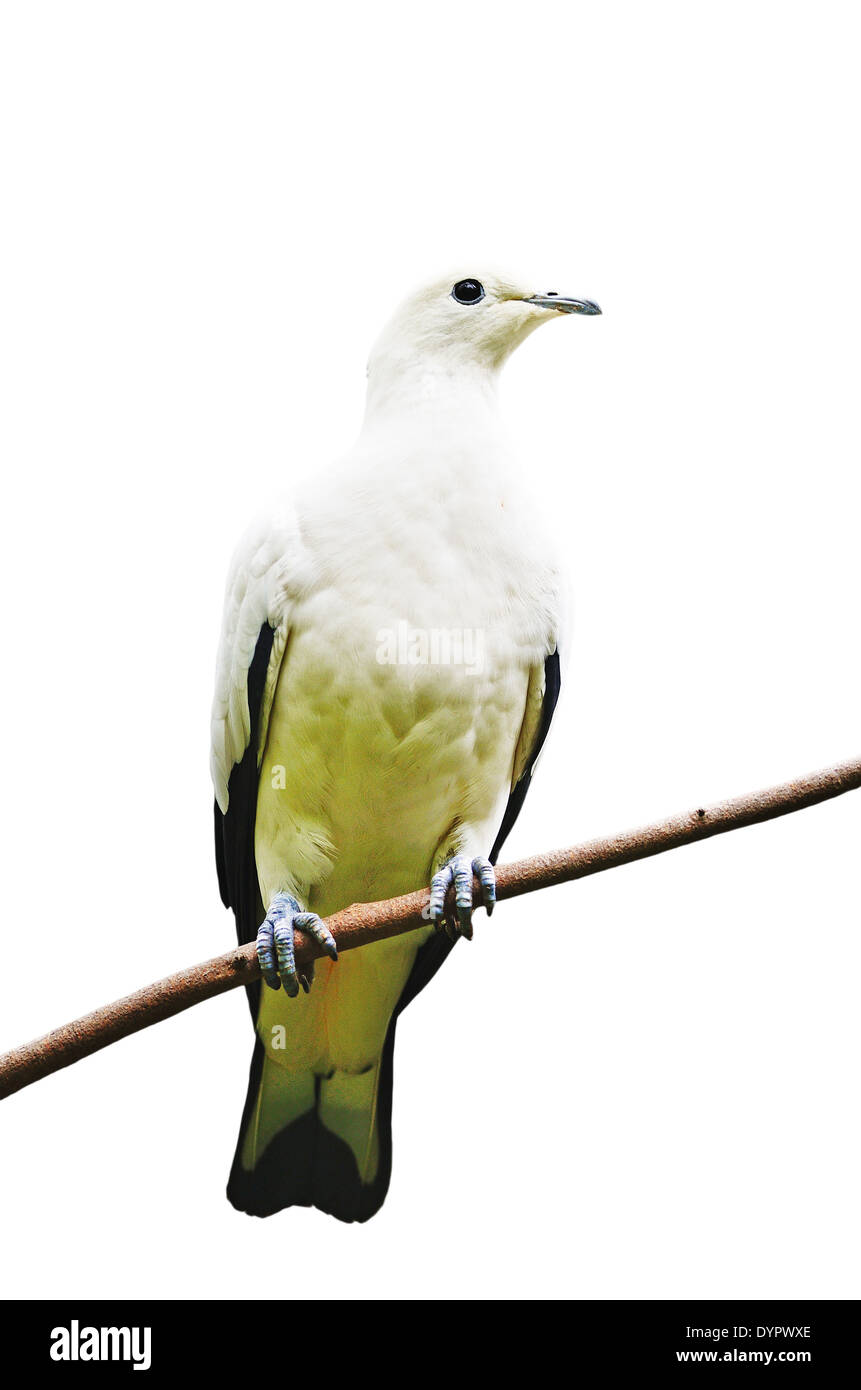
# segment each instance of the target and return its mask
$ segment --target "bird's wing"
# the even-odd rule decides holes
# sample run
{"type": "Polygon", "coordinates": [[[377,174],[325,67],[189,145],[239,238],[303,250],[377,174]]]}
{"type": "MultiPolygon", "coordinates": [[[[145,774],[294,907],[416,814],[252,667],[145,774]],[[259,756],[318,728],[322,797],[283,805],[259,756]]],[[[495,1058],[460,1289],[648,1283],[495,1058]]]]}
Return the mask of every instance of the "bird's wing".
{"type": "Polygon", "coordinates": [[[495,864],[505,841],[519,814],[529,788],[533,771],[548,733],[561,688],[559,652],[558,648],[546,657],[543,667],[533,667],[528,686],[526,709],[515,755],[511,789],[503,820],[490,855],[491,862],[495,864]]]}
{"type": "Polygon", "coordinates": [[[211,770],[215,794],[215,848],[220,892],[225,905],[234,909],[240,943],[254,940],[261,916],[254,844],[259,767],[265,744],[274,693],[289,634],[291,581],[301,554],[299,529],[293,514],[287,511],[278,522],[268,521],[249,530],[234,556],[227,584],[212,715],[211,770]]]}

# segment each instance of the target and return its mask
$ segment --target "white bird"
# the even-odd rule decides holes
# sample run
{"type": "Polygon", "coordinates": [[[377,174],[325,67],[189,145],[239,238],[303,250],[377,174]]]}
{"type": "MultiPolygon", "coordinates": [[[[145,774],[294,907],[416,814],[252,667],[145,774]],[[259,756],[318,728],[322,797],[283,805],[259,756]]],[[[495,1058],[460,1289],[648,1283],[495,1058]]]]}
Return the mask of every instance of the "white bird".
{"type": "Polygon", "coordinates": [[[344,1220],[367,1220],[383,1203],[390,1177],[392,1061],[396,1016],[437,971],[458,935],[471,936],[473,871],[489,913],[495,900],[493,864],[520,808],[558,696],[564,593],[559,564],[532,506],[529,481],[510,452],[497,410],[497,378],[503,362],[534,328],[560,314],[599,314],[592,302],[532,292],[506,276],[453,275],[422,288],[401,306],[371,352],[364,428],[347,458],[268,511],[239,544],[227,585],[212,721],[212,771],[216,800],[216,849],[222,898],[234,910],[240,942],[255,940],[266,987],[250,990],[257,1035],[247,1099],[227,1194],[237,1208],[261,1216],[293,1204],[313,1205],[344,1220]],[[354,902],[380,900],[414,890],[431,883],[428,928],[351,952],[340,961],[322,918],[354,902]],[[314,987],[295,970],[293,927],[312,932],[332,955],[317,963],[314,987]],[[458,907],[450,921],[444,897],[453,883],[458,907]]]}

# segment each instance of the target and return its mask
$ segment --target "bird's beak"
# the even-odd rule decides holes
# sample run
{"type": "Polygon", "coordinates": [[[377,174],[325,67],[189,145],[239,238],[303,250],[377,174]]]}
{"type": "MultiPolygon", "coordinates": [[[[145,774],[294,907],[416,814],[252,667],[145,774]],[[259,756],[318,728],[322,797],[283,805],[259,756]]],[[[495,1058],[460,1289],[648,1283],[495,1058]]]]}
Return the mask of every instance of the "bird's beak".
{"type": "Polygon", "coordinates": [[[561,296],[554,292],[536,295],[523,299],[526,303],[567,314],[582,314],[592,316],[601,314],[601,310],[598,304],[592,301],[561,296]]]}

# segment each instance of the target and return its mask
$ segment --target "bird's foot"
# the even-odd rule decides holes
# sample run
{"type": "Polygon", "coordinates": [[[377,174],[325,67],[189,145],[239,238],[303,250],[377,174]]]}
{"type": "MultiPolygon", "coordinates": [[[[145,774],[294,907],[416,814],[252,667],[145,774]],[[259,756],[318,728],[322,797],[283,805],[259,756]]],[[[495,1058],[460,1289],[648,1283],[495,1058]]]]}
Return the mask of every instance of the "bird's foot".
{"type": "Polygon", "coordinates": [[[257,955],[262,976],[268,986],[276,991],[282,984],[289,998],[296,997],[301,986],[307,994],[313,975],[313,964],[303,973],[298,973],[295,962],[294,931],[298,930],[308,933],[322,946],[333,961],[337,961],[338,953],[334,937],[317,914],[304,911],[296,900],[285,892],[279,892],[273,897],[265,918],[258,931],[256,942],[257,955]]]}
{"type": "Polygon", "coordinates": [[[496,884],[494,868],[488,859],[481,857],[471,859],[465,855],[457,855],[441,867],[433,876],[431,883],[430,918],[436,930],[444,929],[452,940],[461,935],[471,940],[473,935],[472,921],[473,901],[473,874],[478,877],[481,887],[481,901],[490,917],[496,901],[496,884]],[[446,913],[446,895],[452,884],[454,888],[455,905],[454,914],[446,913]]]}

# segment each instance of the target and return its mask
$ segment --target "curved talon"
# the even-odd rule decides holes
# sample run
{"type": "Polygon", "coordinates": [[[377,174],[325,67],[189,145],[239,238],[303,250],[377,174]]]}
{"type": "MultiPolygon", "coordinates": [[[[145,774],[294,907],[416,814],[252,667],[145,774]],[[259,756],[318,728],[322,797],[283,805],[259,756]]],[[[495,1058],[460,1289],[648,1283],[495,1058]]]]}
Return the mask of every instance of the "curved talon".
{"type": "Polygon", "coordinates": [[[481,887],[482,904],[485,908],[488,917],[491,916],[496,902],[496,888],[495,869],[488,859],[481,857],[476,857],[472,862],[472,868],[479,880],[481,887]]]}
{"type": "Polygon", "coordinates": [[[279,921],[274,930],[274,940],[278,974],[280,981],[289,997],[296,997],[299,992],[299,983],[295,963],[295,955],[293,925],[292,915],[279,921]]]}
{"type": "Polygon", "coordinates": [[[309,912],[300,912],[293,919],[293,928],[309,933],[320,944],[333,961],[338,961],[337,946],[334,937],[326,925],[317,914],[309,912]]]}
{"type": "Polygon", "coordinates": [[[287,893],[277,893],[273,899],[266,916],[258,931],[256,946],[262,976],[269,987],[277,990],[282,984],[288,997],[295,998],[301,988],[308,994],[314,976],[313,963],[309,964],[301,975],[296,969],[294,936],[297,929],[311,935],[323,948],[333,961],[337,961],[338,955],[335,939],[317,914],[303,911],[297,901],[287,893]]]}
{"type": "Polygon", "coordinates": [[[466,855],[457,855],[440,868],[432,877],[429,910],[430,919],[436,930],[444,929],[453,941],[459,934],[471,940],[473,935],[472,922],[473,900],[473,874],[478,878],[481,888],[481,900],[488,914],[492,913],[496,900],[495,870],[488,859],[479,856],[471,860],[466,855]],[[446,914],[446,894],[453,884],[455,895],[455,917],[446,914]]]}
{"type": "Polygon", "coordinates": [[[256,941],[256,948],[261,974],[268,987],[276,990],[281,986],[275,963],[274,948],[274,926],[267,917],[258,930],[256,941]]]}
{"type": "MultiPolygon", "coordinates": [[[[459,856],[453,862],[453,876],[455,895],[456,929],[468,939],[472,939],[473,933],[471,920],[472,916],[473,882],[472,863],[468,858],[459,856]]],[[[454,938],[454,923],[450,934],[454,938]]]]}
{"type": "Polygon", "coordinates": [[[429,909],[430,919],[437,931],[441,930],[445,924],[445,901],[448,888],[453,876],[453,864],[449,862],[437,871],[432,877],[429,909]]]}

